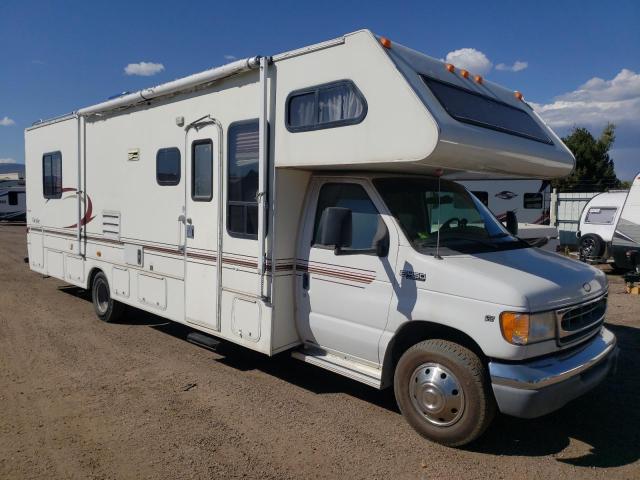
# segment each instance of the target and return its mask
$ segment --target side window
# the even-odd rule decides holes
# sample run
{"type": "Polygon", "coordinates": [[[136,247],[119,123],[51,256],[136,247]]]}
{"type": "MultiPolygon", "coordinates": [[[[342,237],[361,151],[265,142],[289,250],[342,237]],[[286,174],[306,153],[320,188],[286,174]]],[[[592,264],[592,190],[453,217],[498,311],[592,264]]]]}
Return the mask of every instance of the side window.
{"type": "Polygon", "coordinates": [[[364,97],[352,81],[344,80],[292,92],[287,99],[286,112],[286,125],[288,130],[292,132],[306,131],[350,125],[359,123],[365,118],[367,111],[367,105],[364,97]]]}
{"type": "Polygon", "coordinates": [[[484,191],[472,191],[471,193],[482,203],[486,206],[488,207],[488,192],[484,191]]]}
{"type": "Polygon", "coordinates": [[[542,209],[543,205],[543,193],[525,193],[523,197],[523,207],[526,209],[542,209]]]}
{"type": "Polygon", "coordinates": [[[51,199],[57,199],[61,198],[62,192],[62,161],[61,152],[56,152],[48,153],[43,155],[43,192],[44,198],[51,199]]]}
{"type": "Polygon", "coordinates": [[[207,202],[212,199],[213,181],[213,145],[211,140],[199,140],[192,143],[192,157],[191,180],[191,196],[194,201],[203,201],[207,202]]]}
{"type": "Polygon", "coordinates": [[[175,147],[159,149],[156,156],[156,179],[158,184],[162,186],[172,186],[180,184],[181,172],[181,157],[179,149],[175,147]]]}
{"type": "Polygon", "coordinates": [[[588,211],[585,219],[585,223],[596,224],[612,224],[615,218],[617,208],[613,207],[591,207],[588,211]]]}
{"type": "Polygon", "coordinates": [[[9,193],[8,191],[8,204],[13,206],[18,205],[18,192],[14,191],[10,191],[9,193]]]}
{"type": "Polygon", "coordinates": [[[258,225],[258,203],[256,197],[258,189],[259,127],[258,120],[233,123],[229,128],[228,141],[228,170],[227,193],[227,229],[230,235],[246,238],[257,239],[258,225]]]}
{"type": "Polygon", "coordinates": [[[320,238],[319,225],[324,210],[329,207],[340,207],[352,209],[352,240],[351,249],[366,249],[374,246],[381,223],[381,217],[369,196],[361,185],[346,183],[328,183],[323,185],[320,191],[315,219],[313,245],[321,245],[318,240],[320,238]]]}

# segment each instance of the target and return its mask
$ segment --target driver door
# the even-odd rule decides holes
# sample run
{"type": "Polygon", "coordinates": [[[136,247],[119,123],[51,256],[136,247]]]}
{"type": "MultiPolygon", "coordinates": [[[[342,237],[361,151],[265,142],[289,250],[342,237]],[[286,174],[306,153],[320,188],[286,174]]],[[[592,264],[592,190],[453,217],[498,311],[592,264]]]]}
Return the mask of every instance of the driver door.
{"type": "Polygon", "coordinates": [[[397,240],[395,235],[389,235],[389,227],[380,214],[380,203],[370,185],[366,181],[337,179],[316,179],[311,188],[312,196],[300,245],[298,259],[304,274],[297,277],[298,306],[297,317],[299,329],[304,342],[327,350],[358,358],[379,365],[378,343],[386,325],[392,293],[390,278],[393,273],[397,251],[397,240]],[[337,255],[333,247],[318,243],[318,226],[324,210],[330,207],[342,207],[352,210],[351,239],[351,249],[366,249],[371,247],[377,237],[386,232],[390,242],[387,256],[379,257],[373,253],[344,255],[337,255]]]}

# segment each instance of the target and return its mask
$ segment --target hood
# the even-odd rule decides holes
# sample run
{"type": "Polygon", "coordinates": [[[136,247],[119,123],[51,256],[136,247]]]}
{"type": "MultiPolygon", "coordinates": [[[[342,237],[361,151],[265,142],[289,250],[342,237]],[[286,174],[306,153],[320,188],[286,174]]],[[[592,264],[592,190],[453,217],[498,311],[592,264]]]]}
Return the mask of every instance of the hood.
{"type": "Polygon", "coordinates": [[[526,308],[530,311],[550,310],[589,300],[603,294],[607,289],[607,279],[603,272],[589,265],[549,252],[536,248],[521,249],[465,255],[448,256],[436,261],[442,269],[441,278],[455,278],[455,282],[435,282],[426,288],[462,296],[499,304],[526,308]]]}

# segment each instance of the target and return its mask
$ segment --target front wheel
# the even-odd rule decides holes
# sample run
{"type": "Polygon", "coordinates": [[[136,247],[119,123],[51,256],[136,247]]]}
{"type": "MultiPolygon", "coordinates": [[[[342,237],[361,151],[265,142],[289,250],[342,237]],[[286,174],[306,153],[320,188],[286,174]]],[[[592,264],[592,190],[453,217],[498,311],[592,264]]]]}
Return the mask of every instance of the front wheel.
{"type": "Polygon", "coordinates": [[[125,309],[125,305],[112,299],[108,282],[104,272],[100,272],[95,275],[92,284],[92,299],[96,315],[103,321],[109,323],[118,321],[121,317],[125,309]]]}
{"type": "Polygon", "coordinates": [[[448,341],[436,339],[421,342],[408,349],[399,360],[394,377],[394,389],[397,403],[402,413],[410,425],[419,433],[428,439],[449,446],[461,446],[472,441],[481,435],[492,421],[496,408],[484,365],[476,354],[461,345],[448,341]]]}

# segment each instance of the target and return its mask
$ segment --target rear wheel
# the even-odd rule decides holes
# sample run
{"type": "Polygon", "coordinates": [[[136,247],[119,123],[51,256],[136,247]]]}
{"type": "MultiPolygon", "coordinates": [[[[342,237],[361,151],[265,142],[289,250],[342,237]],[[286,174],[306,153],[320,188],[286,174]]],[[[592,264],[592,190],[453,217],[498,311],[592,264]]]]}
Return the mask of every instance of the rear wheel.
{"type": "Polygon", "coordinates": [[[125,309],[125,305],[112,299],[110,295],[110,288],[106,277],[103,272],[99,272],[95,276],[92,283],[92,298],[94,307],[96,314],[102,321],[110,323],[118,321],[122,316],[125,309]]]}
{"type": "Polygon", "coordinates": [[[579,248],[580,258],[590,259],[597,258],[602,255],[603,246],[603,242],[601,238],[596,235],[588,234],[580,237],[579,248]]]}
{"type": "Polygon", "coordinates": [[[401,357],[396,368],[394,379],[394,390],[398,406],[408,422],[416,431],[428,439],[449,446],[461,446],[470,442],[480,436],[491,422],[495,414],[495,403],[487,377],[485,368],[478,356],[470,350],[455,343],[443,340],[426,340],[411,347],[401,357]]]}

